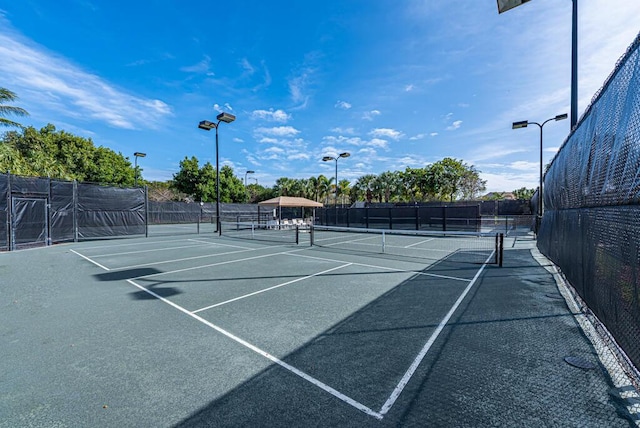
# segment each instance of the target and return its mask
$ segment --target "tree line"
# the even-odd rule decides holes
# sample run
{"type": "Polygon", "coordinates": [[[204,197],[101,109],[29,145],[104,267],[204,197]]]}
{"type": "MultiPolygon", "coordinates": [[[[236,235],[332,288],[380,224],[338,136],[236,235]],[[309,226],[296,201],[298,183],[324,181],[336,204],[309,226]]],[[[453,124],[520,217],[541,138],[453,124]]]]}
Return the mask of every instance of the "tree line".
{"type": "MultiPolygon", "coordinates": [[[[214,202],[216,198],[216,171],[209,161],[200,167],[197,157],[185,157],[180,163],[180,170],[167,182],[146,182],[141,175],[142,169],[134,167],[128,157],[101,146],[96,147],[92,140],[63,131],[58,131],[52,123],[38,130],[33,127],[25,127],[4,117],[8,115],[25,116],[29,113],[18,107],[5,105],[17,99],[16,95],[7,89],[0,88],[0,125],[18,128],[4,133],[0,138],[0,171],[25,176],[36,176],[124,186],[132,186],[136,183],[149,186],[151,200],[184,200],[214,202]]],[[[352,183],[343,179],[336,184],[334,178],[320,175],[302,179],[283,177],[277,179],[273,187],[266,187],[255,184],[245,185],[229,165],[220,168],[220,202],[233,203],[255,203],[278,196],[298,196],[329,204],[336,203],[346,205],[356,201],[381,202],[411,202],[469,200],[477,198],[486,188],[486,181],[482,180],[476,168],[457,159],[448,157],[422,168],[407,168],[403,171],[387,171],[380,174],[365,174],[352,183]]],[[[517,198],[529,199],[535,190],[522,188],[514,191],[517,198]]]]}

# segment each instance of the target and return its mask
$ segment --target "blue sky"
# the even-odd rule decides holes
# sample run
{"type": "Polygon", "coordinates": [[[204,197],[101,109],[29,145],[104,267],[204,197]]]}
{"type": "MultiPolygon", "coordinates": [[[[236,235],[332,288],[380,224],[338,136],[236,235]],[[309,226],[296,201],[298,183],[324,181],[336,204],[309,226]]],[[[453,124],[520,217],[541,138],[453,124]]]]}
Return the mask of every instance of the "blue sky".
{"type": "MultiPolygon", "coordinates": [[[[220,164],[232,166],[237,176],[243,179],[247,170],[255,170],[250,181],[271,187],[279,177],[302,178],[335,174],[335,162],[322,162],[322,157],[348,151],[352,157],[338,161],[339,178],[354,181],[362,175],[422,167],[446,157],[456,157],[480,170],[490,192],[537,187],[539,162],[539,128],[511,130],[513,120],[541,121],[570,110],[570,77],[571,0],[536,0],[499,15],[495,0],[446,1],[442,0],[236,0],[228,2],[192,1],[0,0],[0,85],[17,93],[20,99],[12,104],[27,109],[32,115],[19,121],[39,128],[49,123],[132,158],[135,151],[148,153],[139,161],[145,180],[170,180],[185,156],[215,163],[215,134],[197,129],[200,120],[213,120],[221,110],[237,115],[236,122],[220,125],[220,164]]],[[[579,116],[640,30],[640,0],[580,0],[579,5],[579,116]]],[[[544,126],[544,163],[550,160],[569,132],[569,119],[544,126]]]]}

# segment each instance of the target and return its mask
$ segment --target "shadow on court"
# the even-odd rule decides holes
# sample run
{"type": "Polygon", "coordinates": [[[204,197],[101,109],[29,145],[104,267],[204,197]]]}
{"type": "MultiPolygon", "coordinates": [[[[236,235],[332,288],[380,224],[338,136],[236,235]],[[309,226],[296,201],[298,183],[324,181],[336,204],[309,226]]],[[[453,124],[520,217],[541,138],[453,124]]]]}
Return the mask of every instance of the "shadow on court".
{"type": "MultiPolygon", "coordinates": [[[[558,293],[554,280],[533,258],[528,250],[512,250],[504,268],[488,266],[428,351],[390,409],[380,421],[281,366],[275,364],[183,420],[177,427],[228,426],[530,426],[630,426],[617,413],[606,392],[611,386],[608,376],[599,364],[594,350],[583,334],[564,301],[552,297],[558,293]],[[568,355],[575,355],[597,364],[597,370],[585,371],[567,365],[562,359],[568,355]]],[[[425,275],[415,275],[285,357],[283,361],[378,413],[467,284],[425,275]]],[[[449,275],[452,266],[440,262],[422,273],[449,275]]]]}
{"type": "MultiPolygon", "coordinates": [[[[138,278],[163,272],[154,268],[135,268],[133,269],[129,269],[117,271],[112,271],[104,273],[95,274],[94,277],[100,281],[119,281],[138,278]]],[[[164,298],[168,298],[183,293],[178,288],[172,287],[162,287],[162,282],[154,284],[145,287],[154,294],[141,290],[130,293],[131,297],[136,300],[156,300],[158,296],[164,298]]]]}

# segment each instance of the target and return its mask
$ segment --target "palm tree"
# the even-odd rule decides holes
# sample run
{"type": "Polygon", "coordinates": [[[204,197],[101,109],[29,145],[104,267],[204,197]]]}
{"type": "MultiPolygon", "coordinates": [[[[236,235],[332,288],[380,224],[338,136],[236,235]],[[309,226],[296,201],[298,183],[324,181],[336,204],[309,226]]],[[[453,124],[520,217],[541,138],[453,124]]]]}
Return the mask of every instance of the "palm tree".
{"type": "Polygon", "coordinates": [[[349,198],[350,188],[350,181],[346,179],[343,179],[339,181],[338,186],[338,191],[339,199],[341,200],[341,204],[344,205],[346,200],[347,202],[349,198]]]}
{"type": "Polygon", "coordinates": [[[22,128],[22,125],[18,123],[5,118],[4,116],[10,115],[23,116],[27,116],[28,112],[22,108],[18,107],[4,105],[5,103],[14,101],[18,98],[15,93],[5,88],[0,87],[0,126],[15,127],[22,128]]]}

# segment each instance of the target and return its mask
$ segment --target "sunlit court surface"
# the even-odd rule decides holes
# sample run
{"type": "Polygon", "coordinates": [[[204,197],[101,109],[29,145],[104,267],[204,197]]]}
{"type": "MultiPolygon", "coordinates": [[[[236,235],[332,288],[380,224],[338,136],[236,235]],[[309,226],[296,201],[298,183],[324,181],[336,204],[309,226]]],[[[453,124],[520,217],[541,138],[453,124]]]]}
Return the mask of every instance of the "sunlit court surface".
{"type": "MultiPolygon", "coordinates": [[[[428,426],[629,426],[609,396],[611,381],[550,273],[534,257],[533,240],[505,243],[503,267],[492,262],[492,248],[481,250],[483,261],[444,252],[441,245],[423,239],[385,240],[385,251],[366,252],[343,244],[310,246],[311,232],[300,232],[298,244],[260,241],[223,236],[207,233],[83,242],[0,254],[2,309],[0,313],[0,426],[428,426]],[[564,362],[571,355],[594,365],[592,369],[581,369],[564,362]],[[421,248],[436,244],[434,256],[418,257],[421,248]],[[402,252],[391,254],[393,247],[404,247],[402,252]]],[[[346,240],[363,245],[379,238],[354,236],[346,240]]],[[[318,233],[314,239],[330,244],[332,238],[318,233]]]]}

